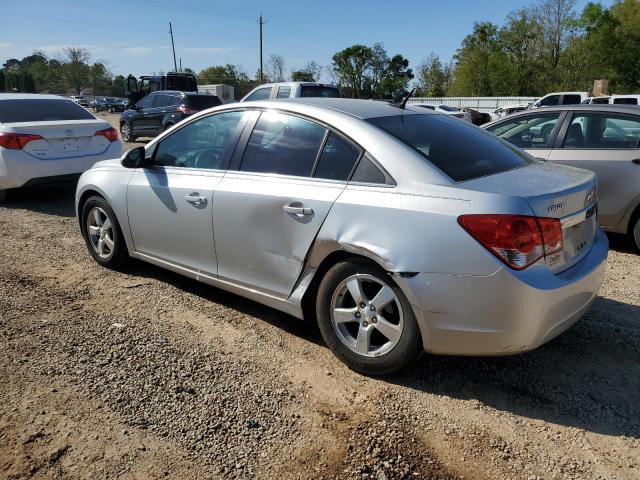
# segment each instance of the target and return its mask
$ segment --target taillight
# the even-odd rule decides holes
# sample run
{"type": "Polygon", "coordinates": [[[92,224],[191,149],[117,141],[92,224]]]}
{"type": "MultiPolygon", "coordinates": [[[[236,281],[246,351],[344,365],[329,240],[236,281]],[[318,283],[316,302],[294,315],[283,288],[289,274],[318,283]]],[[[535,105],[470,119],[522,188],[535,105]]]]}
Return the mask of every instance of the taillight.
{"type": "Polygon", "coordinates": [[[563,249],[562,231],[559,219],[516,215],[502,215],[496,214],[480,215],[463,215],[458,218],[458,223],[473,237],[493,254],[510,267],[516,270],[522,270],[546,256],[557,252],[563,249]]]}
{"type": "Polygon", "coordinates": [[[194,109],[183,104],[180,104],[176,109],[177,112],[185,114],[193,114],[198,112],[198,110],[194,109]]]}
{"type": "Polygon", "coordinates": [[[23,148],[30,142],[36,140],[41,140],[44,138],[40,135],[28,134],[19,134],[4,132],[0,133],[0,147],[3,147],[7,149],[16,149],[18,150],[23,148]]]}
{"type": "Polygon", "coordinates": [[[104,137],[111,142],[118,140],[118,134],[116,129],[112,127],[109,127],[109,128],[101,130],[95,132],[94,136],[102,136],[104,137]]]}

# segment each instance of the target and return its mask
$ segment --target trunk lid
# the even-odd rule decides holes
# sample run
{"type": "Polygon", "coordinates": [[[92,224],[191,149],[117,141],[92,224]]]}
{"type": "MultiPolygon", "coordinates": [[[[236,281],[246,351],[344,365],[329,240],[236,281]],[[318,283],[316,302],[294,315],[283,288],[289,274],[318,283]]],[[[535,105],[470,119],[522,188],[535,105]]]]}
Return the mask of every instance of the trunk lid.
{"type": "Polygon", "coordinates": [[[15,133],[41,135],[43,139],[31,141],[21,150],[35,157],[44,160],[52,160],[84,156],[98,155],[106,151],[110,143],[108,139],[102,136],[95,136],[95,132],[111,127],[110,125],[99,119],[79,120],[10,123],[3,124],[3,130],[15,133]]]}
{"type": "Polygon", "coordinates": [[[594,240],[597,228],[596,213],[596,175],[591,171],[542,162],[536,162],[528,166],[464,182],[465,187],[473,189],[520,197],[527,202],[535,216],[560,219],[563,233],[563,250],[546,258],[545,262],[552,271],[557,272],[567,269],[576,263],[589,251],[594,240]]]}

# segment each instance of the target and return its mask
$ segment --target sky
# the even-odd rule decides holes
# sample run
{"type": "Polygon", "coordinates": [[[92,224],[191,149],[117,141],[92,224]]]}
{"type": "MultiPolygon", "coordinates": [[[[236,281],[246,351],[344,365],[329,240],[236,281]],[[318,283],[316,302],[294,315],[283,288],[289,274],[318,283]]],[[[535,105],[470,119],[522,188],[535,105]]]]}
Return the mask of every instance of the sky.
{"type": "MultiPolygon", "coordinates": [[[[11,58],[21,58],[41,49],[50,57],[60,56],[62,48],[69,45],[83,46],[91,53],[92,61],[105,60],[114,74],[150,74],[173,69],[169,21],[173,26],[176,56],[182,59],[182,66],[198,71],[209,66],[229,63],[241,65],[251,77],[259,68],[258,16],[262,13],[266,21],[263,27],[263,46],[265,63],[270,53],[284,56],[288,72],[302,67],[312,59],[321,65],[328,66],[334,53],[356,43],[370,45],[381,41],[391,56],[399,52],[410,60],[410,66],[415,69],[433,51],[446,61],[450,60],[464,37],[471,32],[474,21],[489,21],[501,26],[509,12],[532,2],[527,1],[485,0],[404,1],[399,3],[379,0],[357,1],[269,1],[245,0],[241,2],[193,0],[111,0],[107,2],[67,0],[43,1],[21,0],[17,9],[15,0],[0,0],[0,9],[3,19],[0,31],[0,64],[11,58]]],[[[576,8],[579,12],[588,0],[578,0],[576,8]]]]}

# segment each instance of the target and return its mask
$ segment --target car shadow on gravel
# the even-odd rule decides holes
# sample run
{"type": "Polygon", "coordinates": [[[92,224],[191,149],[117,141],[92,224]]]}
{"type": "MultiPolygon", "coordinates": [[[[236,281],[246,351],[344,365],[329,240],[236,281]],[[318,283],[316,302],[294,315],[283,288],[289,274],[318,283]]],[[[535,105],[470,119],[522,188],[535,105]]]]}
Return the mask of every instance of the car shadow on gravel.
{"type": "Polygon", "coordinates": [[[18,189],[10,190],[6,200],[0,207],[12,209],[22,209],[49,215],[55,215],[65,217],[75,217],[75,193],[77,181],[71,181],[63,183],[43,186],[36,186],[18,189]]]}
{"type": "Polygon", "coordinates": [[[630,236],[622,234],[607,233],[610,249],[623,253],[636,254],[640,256],[640,252],[636,248],[630,236]]]}
{"type": "Polygon", "coordinates": [[[589,312],[576,325],[554,340],[535,350],[521,355],[501,357],[451,357],[424,355],[415,367],[403,375],[390,380],[394,383],[421,392],[447,396],[458,399],[479,401],[484,406],[524,417],[582,429],[602,434],[640,438],[640,320],[640,307],[599,297],[589,312]]]}
{"type": "Polygon", "coordinates": [[[128,274],[137,277],[151,278],[171,285],[185,292],[199,297],[209,302],[226,307],[256,318],[260,321],[264,321],[288,333],[318,345],[324,345],[318,329],[315,325],[301,320],[274,309],[240,296],[198,281],[142,261],[132,261],[127,269],[128,274]]]}

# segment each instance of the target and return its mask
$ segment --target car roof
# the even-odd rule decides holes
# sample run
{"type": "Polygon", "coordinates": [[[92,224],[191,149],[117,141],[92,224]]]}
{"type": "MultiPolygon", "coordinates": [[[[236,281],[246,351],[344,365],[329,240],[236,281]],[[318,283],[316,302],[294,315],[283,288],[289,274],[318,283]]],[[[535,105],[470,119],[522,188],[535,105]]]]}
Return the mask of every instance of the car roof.
{"type": "Polygon", "coordinates": [[[20,99],[18,100],[33,99],[48,99],[69,100],[65,97],[56,95],[46,94],[40,94],[18,93],[0,93],[0,100],[7,100],[14,99],[12,100],[20,99]]]}
{"type": "Polygon", "coordinates": [[[640,114],[640,107],[632,105],[608,104],[572,104],[570,105],[548,106],[541,107],[531,110],[527,110],[513,115],[513,116],[530,114],[530,113],[538,111],[569,111],[584,110],[608,112],[631,113],[640,114]]]}
{"type": "Polygon", "coordinates": [[[298,81],[294,81],[290,82],[280,82],[266,83],[258,86],[254,89],[265,87],[282,86],[292,86],[296,85],[307,86],[322,86],[338,88],[337,85],[324,83],[320,82],[298,81]]]}
{"type": "Polygon", "coordinates": [[[284,103],[291,103],[314,106],[329,109],[350,115],[357,118],[364,119],[403,114],[434,114],[428,109],[422,109],[418,112],[409,108],[404,109],[404,110],[385,101],[336,98],[310,97],[302,98],[290,98],[249,102],[242,102],[248,105],[253,104],[264,106],[266,104],[276,105],[284,103]]]}

